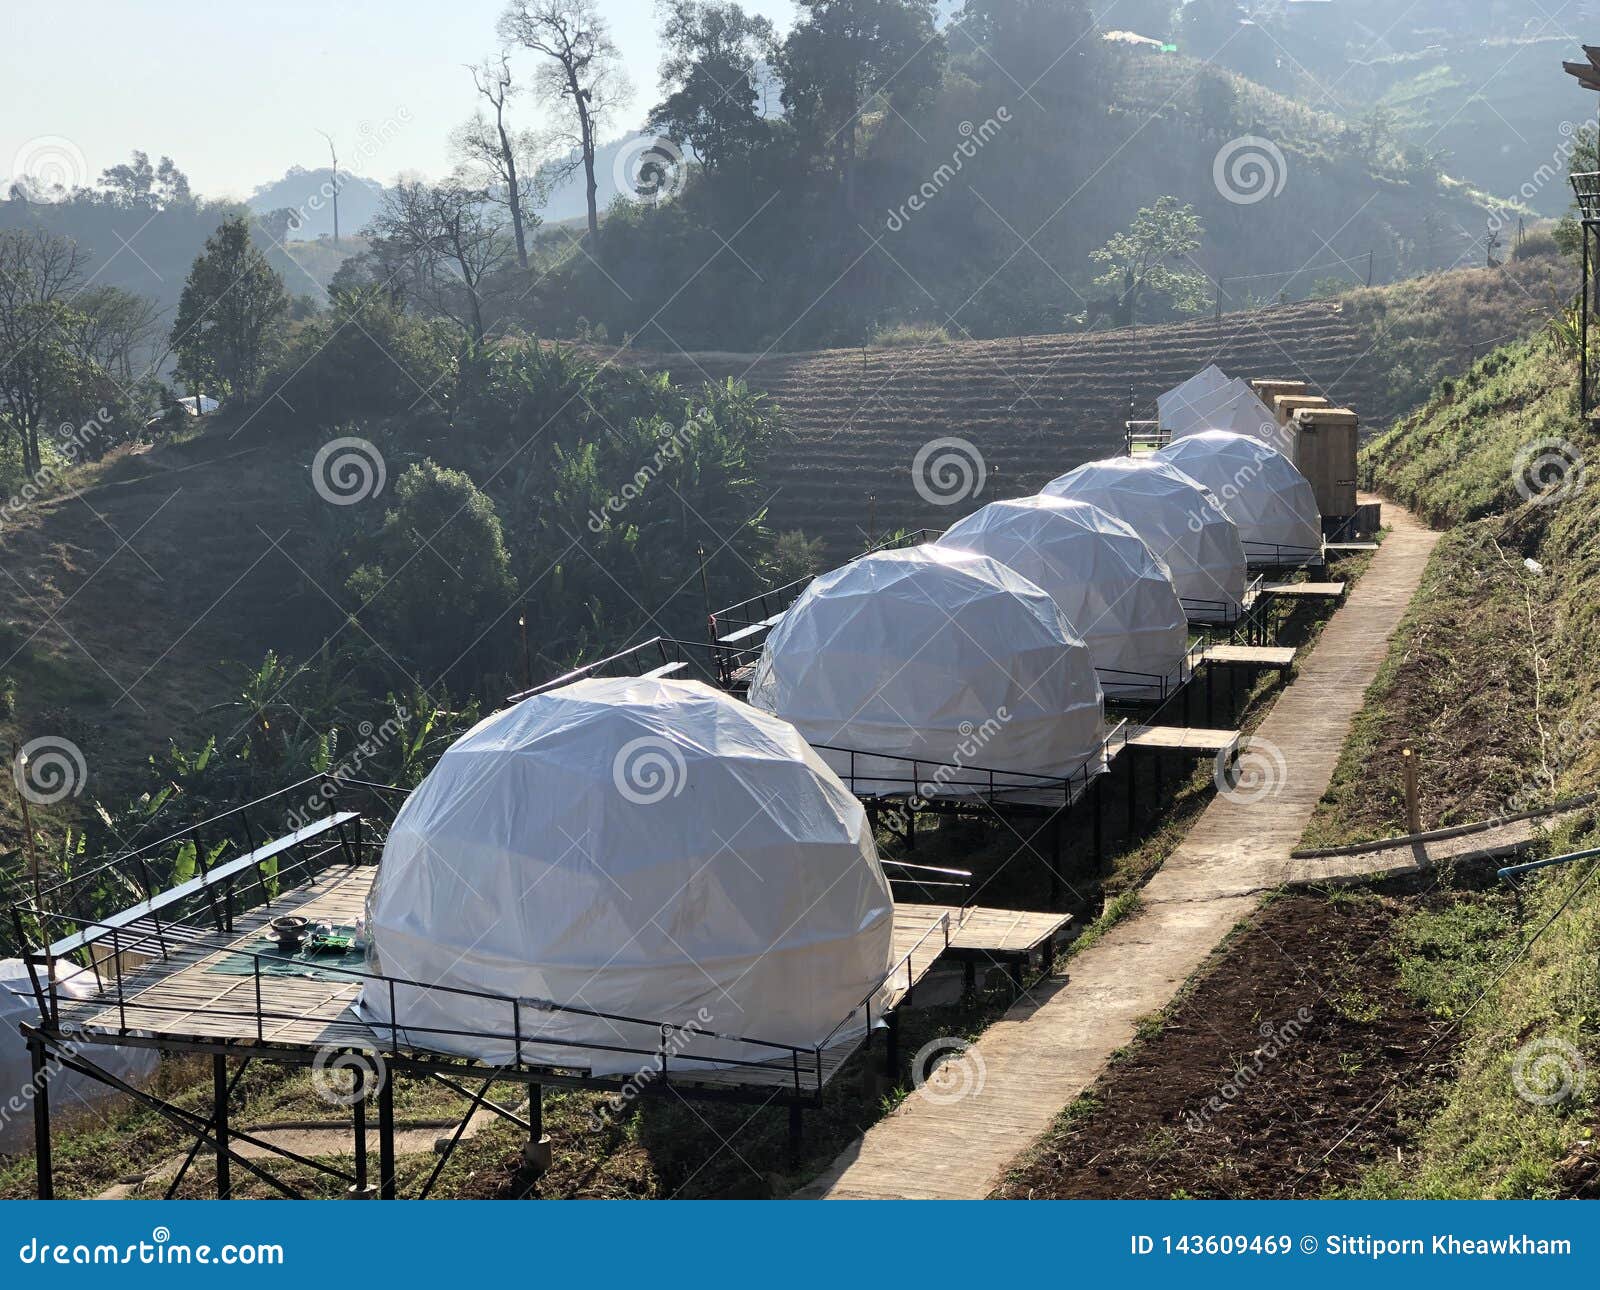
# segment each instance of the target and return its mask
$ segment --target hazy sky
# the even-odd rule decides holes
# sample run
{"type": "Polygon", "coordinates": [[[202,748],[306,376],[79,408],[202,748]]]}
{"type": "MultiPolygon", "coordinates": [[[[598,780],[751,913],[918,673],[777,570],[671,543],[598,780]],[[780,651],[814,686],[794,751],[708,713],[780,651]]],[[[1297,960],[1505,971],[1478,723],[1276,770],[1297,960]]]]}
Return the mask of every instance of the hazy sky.
{"type": "MultiPolygon", "coordinates": [[[[0,0],[0,179],[10,179],[20,157],[43,158],[46,165],[84,170],[78,181],[88,182],[136,148],[171,156],[204,196],[242,196],[295,163],[310,167],[327,163],[319,127],[338,137],[341,165],[386,181],[404,169],[436,174],[448,169],[447,135],[473,109],[474,93],[465,66],[496,48],[494,26],[505,0],[279,0],[252,6],[236,0],[0,0]]],[[[653,0],[600,0],[635,87],[634,101],[618,125],[634,126],[654,99],[658,50],[653,0]]],[[[787,27],[794,10],[792,0],[745,0],[745,7],[787,27]]],[[[525,76],[534,64],[525,53],[514,66],[525,76]]]]}

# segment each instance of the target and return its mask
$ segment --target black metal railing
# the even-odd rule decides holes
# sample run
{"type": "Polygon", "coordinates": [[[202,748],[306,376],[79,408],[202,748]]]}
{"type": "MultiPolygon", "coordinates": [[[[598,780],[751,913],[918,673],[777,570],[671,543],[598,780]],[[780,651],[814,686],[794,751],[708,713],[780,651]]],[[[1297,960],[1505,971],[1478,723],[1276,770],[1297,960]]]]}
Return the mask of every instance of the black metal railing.
{"type": "MultiPolygon", "coordinates": [[[[815,580],[816,574],[768,589],[737,603],[715,611],[710,616],[710,631],[714,640],[721,645],[739,645],[759,637],[773,626],[815,580]]],[[[903,549],[931,542],[942,536],[943,530],[921,529],[896,535],[852,558],[846,565],[868,556],[888,550],[903,549]]]]}

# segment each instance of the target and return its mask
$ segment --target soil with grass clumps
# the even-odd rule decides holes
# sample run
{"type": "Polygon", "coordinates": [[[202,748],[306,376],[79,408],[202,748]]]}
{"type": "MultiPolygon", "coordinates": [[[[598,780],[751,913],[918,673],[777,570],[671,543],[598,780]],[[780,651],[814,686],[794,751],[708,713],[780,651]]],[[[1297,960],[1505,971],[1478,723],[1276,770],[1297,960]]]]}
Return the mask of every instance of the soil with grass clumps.
{"type": "Polygon", "coordinates": [[[1050,1134],[1019,1164],[996,1194],[1005,1198],[1299,1198],[1323,1196],[1355,1183],[1368,1164],[1406,1152],[1419,1121],[1435,1103],[1450,1072],[1454,1040],[1449,1024],[1401,988],[1393,934],[1413,911],[1461,899],[1461,892],[1423,894],[1413,887],[1391,884],[1357,894],[1295,893],[1272,900],[1235,933],[1196,982],[1117,1059],[1092,1089],[1065,1110],[1050,1134]]]}

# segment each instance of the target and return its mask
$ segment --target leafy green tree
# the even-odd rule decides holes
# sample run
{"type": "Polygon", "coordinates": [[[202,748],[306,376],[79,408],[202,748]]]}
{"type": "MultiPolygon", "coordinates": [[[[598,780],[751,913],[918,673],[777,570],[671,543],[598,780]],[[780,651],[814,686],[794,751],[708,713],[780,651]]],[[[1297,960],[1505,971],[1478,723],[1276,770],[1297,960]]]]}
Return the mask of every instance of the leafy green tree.
{"type": "Polygon", "coordinates": [[[1236,0],[1187,0],[1181,11],[1179,23],[1179,42],[1183,52],[1194,58],[1213,59],[1225,49],[1238,32],[1243,12],[1236,0]]]}
{"type": "Polygon", "coordinates": [[[82,283],[86,257],[76,243],[40,228],[0,232],[0,433],[19,439],[23,472],[36,475],[43,467],[42,429],[48,425],[79,421],[92,400],[94,369],[70,343],[82,318],[71,306],[82,283]]]}
{"type": "Polygon", "coordinates": [[[690,145],[703,166],[711,170],[758,145],[767,136],[766,123],[759,109],[759,80],[762,62],[773,57],[776,36],[770,20],[758,15],[749,15],[729,0],[665,0],[662,39],[665,51],[659,74],[666,97],[651,110],[646,125],[678,143],[690,145]]]}
{"type": "MultiPolygon", "coordinates": [[[[1103,61],[1093,29],[1094,20],[1083,0],[966,0],[949,37],[953,53],[969,51],[961,61],[967,73],[1012,104],[1017,113],[1031,105],[1044,109],[1047,114],[1065,111],[1104,113],[1103,61]]],[[[1052,120],[1050,128],[1059,129],[1062,123],[1052,120]]]]}
{"type": "Polygon", "coordinates": [[[815,155],[826,155],[843,182],[847,204],[853,206],[855,171],[864,130],[863,118],[870,103],[880,98],[903,116],[913,111],[941,81],[945,53],[944,38],[935,30],[933,0],[797,0],[803,13],[780,50],[776,65],[783,82],[782,101],[807,148],[815,155]]]}
{"type": "Polygon", "coordinates": [[[1202,129],[1211,136],[1224,138],[1232,135],[1238,130],[1238,94],[1230,77],[1212,68],[1204,68],[1195,85],[1195,111],[1202,129]]]}
{"type": "Polygon", "coordinates": [[[409,468],[395,487],[396,503],[371,541],[370,557],[347,581],[347,591],[361,603],[355,613],[385,654],[444,676],[466,677],[485,655],[483,644],[514,602],[516,589],[500,519],[493,502],[464,472],[440,466],[430,459],[409,468]]]}
{"type": "Polygon", "coordinates": [[[1150,296],[1165,297],[1179,312],[1195,312],[1206,306],[1206,276],[1179,268],[1200,248],[1204,230],[1192,207],[1171,196],[1163,196],[1154,206],[1141,209],[1129,229],[1112,237],[1103,247],[1091,252],[1091,259],[1103,269],[1095,284],[1116,290],[1124,322],[1136,322],[1139,305],[1150,296]]]}
{"type": "Polygon", "coordinates": [[[244,216],[229,216],[207,241],[185,281],[170,339],[179,360],[179,370],[197,389],[207,385],[224,394],[242,392],[254,387],[279,342],[290,302],[283,280],[254,245],[244,216]]]}
{"type": "Polygon", "coordinates": [[[110,167],[102,172],[99,182],[109,201],[117,205],[163,209],[169,206],[188,204],[193,200],[187,176],[177,168],[170,157],[162,156],[157,166],[153,167],[146,152],[134,150],[131,162],[110,167]]]}

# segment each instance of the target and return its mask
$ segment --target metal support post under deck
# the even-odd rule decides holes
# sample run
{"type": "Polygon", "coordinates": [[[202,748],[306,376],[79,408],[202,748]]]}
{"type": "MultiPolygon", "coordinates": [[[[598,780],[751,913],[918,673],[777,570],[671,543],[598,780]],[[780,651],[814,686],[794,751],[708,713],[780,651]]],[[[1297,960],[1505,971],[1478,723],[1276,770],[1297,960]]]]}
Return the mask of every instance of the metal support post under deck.
{"type": "Polygon", "coordinates": [[[393,1200],[396,1196],[395,1161],[395,1133],[393,1092],[394,1072],[383,1072],[378,1092],[379,1172],[379,1195],[381,1199],[393,1200]]]}
{"type": "Polygon", "coordinates": [[[48,1087],[49,1079],[46,1066],[46,1056],[43,1041],[36,1036],[30,1036],[27,1041],[30,1057],[33,1097],[36,1170],[36,1192],[39,1200],[54,1200],[51,1130],[48,1087]]]}
{"type": "Polygon", "coordinates": [[[213,1086],[213,1126],[215,1141],[216,1171],[216,1195],[219,1200],[232,1199],[231,1174],[231,1161],[229,1143],[229,1080],[226,1057],[220,1053],[215,1053],[212,1060],[213,1086]]]}
{"type": "Polygon", "coordinates": [[[549,1172],[552,1162],[552,1141],[543,1131],[543,1094],[542,1085],[534,1083],[528,1086],[528,1140],[522,1152],[525,1167],[535,1178],[549,1172]]]}
{"type": "Polygon", "coordinates": [[[354,1140],[354,1163],[355,1181],[351,1193],[358,1199],[368,1198],[370,1190],[368,1175],[368,1141],[366,1107],[366,1091],[364,1073],[360,1063],[355,1063],[352,1068],[353,1084],[353,1100],[352,1105],[354,1140]]]}

